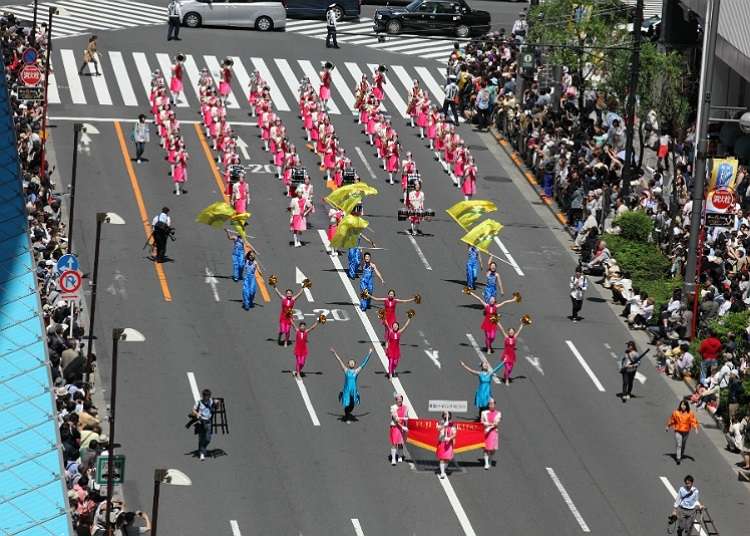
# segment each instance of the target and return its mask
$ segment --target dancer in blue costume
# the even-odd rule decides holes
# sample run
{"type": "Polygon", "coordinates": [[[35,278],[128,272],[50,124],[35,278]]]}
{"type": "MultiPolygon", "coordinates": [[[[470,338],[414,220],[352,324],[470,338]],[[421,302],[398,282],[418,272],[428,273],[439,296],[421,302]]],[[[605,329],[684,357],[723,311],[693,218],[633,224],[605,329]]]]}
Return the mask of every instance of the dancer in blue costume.
{"type": "Polygon", "coordinates": [[[462,360],[460,364],[466,371],[474,375],[478,376],[479,383],[475,392],[474,403],[480,413],[488,407],[489,401],[492,397],[492,377],[506,364],[502,360],[498,365],[491,369],[489,363],[485,360],[481,365],[481,370],[477,370],[469,368],[462,360]]]}
{"type": "Polygon", "coordinates": [[[474,245],[468,245],[468,254],[466,264],[466,276],[467,286],[469,289],[474,290],[476,286],[476,282],[478,275],[479,269],[483,269],[483,265],[480,253],[474,245]]]}
{"type": "Polygon", "coordinates": [[[373,275],[377,275],[382,285],[384,280],[376,265],[371,260],[371,255],[368,251],[363,257],[362,274],[359,287],[360,289],[360,307],[363,312],[369,309],[371,304],[371,296],[374,290],[373,275]]]}
{"type": "Polygon", "coordinates": [[[348,262],[347,273],[350,279],[355,279],[360,269],[362,261],[362,253],[360,244],[360,240],[363,239],[373,247],[375,247],[374,241],[367,238],[364,234],[360,234],[358,238],[356,246],[348,249],[348,262]]]}
{"type": "Polygon", "coordinates": [[[483,296],[484,301],[487,302],[493,297],[497,298],[498,286],[501,295],[504,295],[504,289],[500,275],[497,271],[497,267],[492,255],[490,255],[488,267],[489,269],[487,273],[487,280],[483,296]]]}
{"type": "Polygon", "coordinates": [[[256,271],[258,268],[258,264],[255,258],[255,254],[251,249],[245,256],[243,271],[243,282],[242,293],[243,309],[248,310],[254,307],[254,300],[257,289],[256,276],[256,271]]]}
{"type": "Polygon", "coordinates": [[[330,348],[340,365],[344,373],[344,384],[342,390],[339,394],[339,400],[343,407],[345,413],[342,420],[348,424],[357,418],[352,415],[353,408],[360,403],[360,397],[357,387],[357,379],[359,374],[366,366],[372,354],[371,348],[358,367],[353,359],[348,360],[346,365],[337,353],[334,348],[330,348]]]}
{"type": "Polygon", "coordinates": [[[244,240],[238,233],[225,229],[228,240],[233,241],[232,260],[232,280],[236,282],[240,280],[244,264],[244,258],[245,254],[244,247],[244,240]]]}

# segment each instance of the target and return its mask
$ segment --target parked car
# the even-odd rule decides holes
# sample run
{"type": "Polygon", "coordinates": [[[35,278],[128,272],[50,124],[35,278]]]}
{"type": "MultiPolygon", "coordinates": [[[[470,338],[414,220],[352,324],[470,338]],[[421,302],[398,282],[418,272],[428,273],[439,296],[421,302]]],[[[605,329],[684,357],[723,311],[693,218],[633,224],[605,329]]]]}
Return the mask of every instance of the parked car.
{"type": "Polygon", "coordinates": [[[186,0],[181,3],[183,15],[182,24],[193,29],[202,26],[231,26],[251,28],[261,31],[267,31],[285,28],[287,15],[285,7],[281,1],[264,0],[186,0]]]}
{"type": "Polygon", "coordinates": [[[472,10],[464,0],[415,0],[404,7],[390,7],[376,10],[374,18],[373,28],[376,33],[385,32],[390,34],[411,33],[422,35],[449,33],[462,38],[473,36],[480,36],[486,34],[491,29],[491,15],[486,11],[472,10]]]}
{"type": "Polygon", "coordinates": [[[320,18],[324,17],[327,10],[330,5],[334,5],[333,9],[338,19],[340,20],[348,18],[359,18],[361,11],[361,4],[360,0],[285,0],[285,5],[287,9],[287,15],[292,18],[320,18]]]}

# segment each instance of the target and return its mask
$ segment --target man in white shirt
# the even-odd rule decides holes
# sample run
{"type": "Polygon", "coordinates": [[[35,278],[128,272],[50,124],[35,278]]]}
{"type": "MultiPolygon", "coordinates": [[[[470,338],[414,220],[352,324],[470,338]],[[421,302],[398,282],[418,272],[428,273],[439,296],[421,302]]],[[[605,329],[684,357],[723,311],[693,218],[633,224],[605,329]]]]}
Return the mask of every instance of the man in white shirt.
{"type": "Polygon", "coordinates": [[[153,218],[152,223],[152,229],[153,244],[155,249],[154,258],[159,263],[164,262],[166,255],[166,246],[168,237],[170,237],[173,231],[171,224],[171,219],[169,215],[170,209],[167,207],[163,207],[159,215],[153,218]]]}
{"type": "Polygon", "coordinates": [[[179,37],[179,33],[182,17],[182,9],[179,0],[170,0],[167,8],[168,14],[168,34],[167,39],[168,41],[175,40],[181,40],[179,37]]]}
{"type": "Polygon", "coordinates": [[[335,10],[336,4],[330,4],[326,12],[327,33],[326,40],[326,48],[340,48],[337,43],[337,28],[338,18],[335,10]]]}
{"type": "Polygon", "coordinates": [[[692,527],[694,523],[697,512],[703,509],[703,505],[699,501],[699,491],[694,485],[694,480],[691,475],[687,475],[684,480],[684,486],[679,488],[673,507],[672,518],[677,522],[677,536],[687,536],[692,534],[692,527]]]}
{"type": "Polygon", "coordinates": [[[569,285],[570,287],[570,294],[572,305],[572,313],[568,318],[574,322],[577,322],[582,319],[578,314],[582,307],[584,293],[587,289],[588,284],[586,276],[582,273],[582,268],[578,266],[573,276],[571,276],[569,285]]]}

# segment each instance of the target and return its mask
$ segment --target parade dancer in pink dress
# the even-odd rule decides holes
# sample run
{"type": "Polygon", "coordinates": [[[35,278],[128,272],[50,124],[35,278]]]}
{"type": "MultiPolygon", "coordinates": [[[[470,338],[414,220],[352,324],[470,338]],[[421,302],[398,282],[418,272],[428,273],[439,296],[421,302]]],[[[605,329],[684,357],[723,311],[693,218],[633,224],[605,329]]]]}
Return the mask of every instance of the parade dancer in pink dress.
{"type": "Polygon", "coordinates": [[[378,101],[382,101],[384,97],[384,86],[387,82],[385,77],[385,73],[387,70],[384,65],[380,65],[374,72],[373,77],[373,85],[372,92],[378,101]]]}
{"type": "Polygon", "coordinates": [[[293,247],[301,247],[302,245],[300,238],[301,233],[305,231],[307,227],[306,222],[306,217],[310,210],[301,190],[296,192],[296,197],[292,198],[290,201],[289,209],[291,213],[290,222],[290,227],[293,237],[293,247]]]}
{"type": "Polygon", "coordinates": [[[174,102],[180,102],[179,96],[183,90],[183,71],[184,73],[183,63],[186,57],[182,54],[177,54],[171,69],[170,91],[171,91],[174,102]]]}
{"type": "Polygon", "coordinates": [[[294,306],[296,301],[302,293],[304,288],[300,288],[296,294],[293,294],[291,289],[286,289],[283,295],[275,285],[272,286],[281,301],[281,309],[279,319],[278,337],[277,341],[279,345],[289,346],[290,334],[292,324],[292,320],[294,306]]]}
{"type": "Polygon", "coordinates": [[[413,81],[413,85],[409,93],[408,102],[406,112],[410,119],[410,126],[413,128],[415,125],[415,120],[417,116],[418,112],[418,104],[421,99],[421,94],[422,92],[418,80],[414,79],[413,81]]]}
{"type": "Polygon", "coordinates": [[[417,295],[409,299],[400,299],[396,298],[396,293],[394,289],[389,289],[386,297],[382,297],[370,296],[370,299],[377,302],[383,302],[383,316],[382,321],[385,332],[385,340],[387,341],[390,326],[397,322],[396,309],[397,304],[414,302],[419,303],[421,302],[421,296],[417,295]]]}
{"type": "Polygon", "coordinates": [[[299,324],[295,324],[291,318],[290,320],[291,326],[296,330],[294,350],[295,362],[295,370],[293,374],[298,377],[304,377],[305,375],[302,370],[305,364],[309,353],[308,348],[308,344],[309,334],[320,324],[320,319],[318,319],[308,328],[303,320],[299,324]]]}
{"type": "Polygon", "coordinates": [[[477,167],[474,163],[473,157],[469,156],[464,171],[461,188],[464,195],[464,199],[468,201],[476,194],[477,167]]]}
{"type": "Polygon", "coordinates": [[[390,140],[387,145],[385,152],[385,170],[387,171],[389,184],[394,184],[393,174],[397,172],[399,167],[399,144],[394,140],[390,140]]]}
{"type": "Polygon", "coordinates": [[[326,62],[323,69],[319,74],[320,79],[319,96],[324,109],[327,109],[328,100],[331,98],[331,85],[332,79],[331,72],[334,67],[332,63],[326,62]]]}
{"type": "Polygon", "coordinates": [[[395,393],[394,398],[395,402],[390,408],[390,414],[389,439],[391,447],[390,454],[391,465],[393,466],[404,461],[404,447],[408,430],[408,406],[404,405],[402,394],[395,393]]]}
{"type": "Polygon", "coordinates": [[[460,185],[459,180],[463,177],[464,173],[466,157],[467,151],[463,143],[459,143],[456,149],[453,165],[449,173],[454,185],[458,187],[460,185]]]}
{"type": "Polygon", "coordinates": [[[413,313],[408,316],[408,317],[402,328],[398,322],[393,322],[389,327],[386,339],[386,347],[385,352],[388,359],[388,371],[386,378],[390,379],[396,376],[396,369],[400,360],[401,355],[400,342],[402,333],[406,330],[410,323],[413,315],[413,313]]]}
{"type": "Polygon", "coordinates": [[[220,73],[219,90],[219,94],[223,104],[226,104],[227,99],[231,91],[232,70],[233,60],[229,58],[227,58],[223,61],[220,73]]]}
{"type": "Polygon", "coordinates": [[[430,150],[433,150],[437,133],[437,128],[439,124],[443,121],[442,114],[438,111],[436,106],[432,106],[428,119],[427,130],[428,146],[430,150]]]}
{"type": "Polygon", "coordinates": [[[498,325],[504,336],[503,363],[505,364],[504,369],[504,380],[506,385],[510,385],[510,380],[512,371],[517,359],[516,354],[516,350],[517,338],[524,326],[523,319],[517,330],[510,328],[507,332],[498,320],[498,325]]]}
{"type": "Polygon", "coordinates": [[[485,437],[484,456],[484,469],[488,470],[495,462],[494,458],[499,446],[499,427],[502,416],[500,411],[496,410],[496,404],[494,398],[490,398],[488,404],[488,409],[482,410],[480,420],[484,428],[485,437]]]}
{"type": "Polygon", "coordinates": [[[499,310],[504,306],[520,298],[513,297],[497,304],[495,296],[491,296],[486,301],[476,293],[470,291],[466,294],[473,297],[482,304],[484,317],[481,328],[485,336],[485,344],[484,351],[490,355],[493,351],[492,345],[496,337],[496,332],[500,317],[499,310]]]}
{"type": "Polygon", "coordinates": [[[249,192],[249,188],[244,176],[244,172],[239,177],[238,181],[232,185],[231,202],[235,212],[239,214],[247,212],[247,204],[250,199],[249,192]]]}
{"type": "Polygon", "coordinates": [[[408,194],[406,207],[416,212],[409,216],[410,228],[407,232],[412,235],[424,235],[420,227],[421,223],[424,218],[423,213],[425,209],[425,194],[422,188],[422,183],[420,179],[414,182],[414,189],[408,194]]]}
{"type": "Polygon", "coordinates": [[[182,193],[187,193],[187,190],[181,187],[183,183],[187,181],[187,161],[189,156],[180,140],[180,146],[176,154],[173,174],[172,175],[172,179],[175,187],[174,194],[179,195],[182,193]]]}
{"type": "Polygon", "coordinates": [[[441,415],[441,420],[437,423],[438,435],[438,442],[436,451],[436,455],[439,462],[439,478],[445,479],[447,475],[445,471],[448,465],[452,461],[454,454],[454,444],[457,434],[457,429],[452,419],[452,413],[448,411],[443,411],[441,415]]]}
{"type": "Polygon", "coordinates": [[[420,131],[420,139],[425,139],[425,130],[428,125],[428,118],[430,111],[430,103],[429,99],[425,93],[417,103],[417,107],[416,114],[417,125],[420,131]]]}
{"type": "Polygon", "coordinates": [[[301,160],[294,145],[290,145],[289,150],[285,158],[282,182],[285,189],[285,194],[288,198],[290,195],[291,176],[294,168],[301,165],[301,160]]]}
{"type": "Polygon", "coordinates": [[[254,117],[256,116],[256,104],[261,94],[264,82],[258,70],[255,70],[250,76],[250,80],[248,86],[248,102],[251,108],[251,112],[247,115],[254,117]]]}
{"type": "Polygon", "coordinates": [[[406,204],[407,202],[407,192],[408,180],[409,176],[417,173],[416,163],[413,159],[412,151],[407,151],[406,155],[406,159],[402,160],[401,165],[402,174],[401,175],[401,183],[403,199],[403,203],[406,204]]]}

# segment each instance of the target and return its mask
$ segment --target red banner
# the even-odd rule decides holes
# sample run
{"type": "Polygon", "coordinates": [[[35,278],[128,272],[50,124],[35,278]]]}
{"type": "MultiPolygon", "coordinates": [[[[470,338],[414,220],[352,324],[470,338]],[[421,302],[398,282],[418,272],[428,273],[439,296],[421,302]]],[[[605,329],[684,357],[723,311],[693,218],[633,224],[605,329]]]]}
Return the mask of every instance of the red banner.
{"type": "MultiPolygon", "coordinates": [[[[407,442],[421,448],[435,452],[438,444],[438,430],[437,426],[438,420],[434,419],[408,419],[408,426],[409,430],[407,438],[407,442]]],[[[454,453],[460,453],[484,448],[484,426],[479,422],[454,421],[457,431],[456,438],[454,444],[454,453]]]]}

